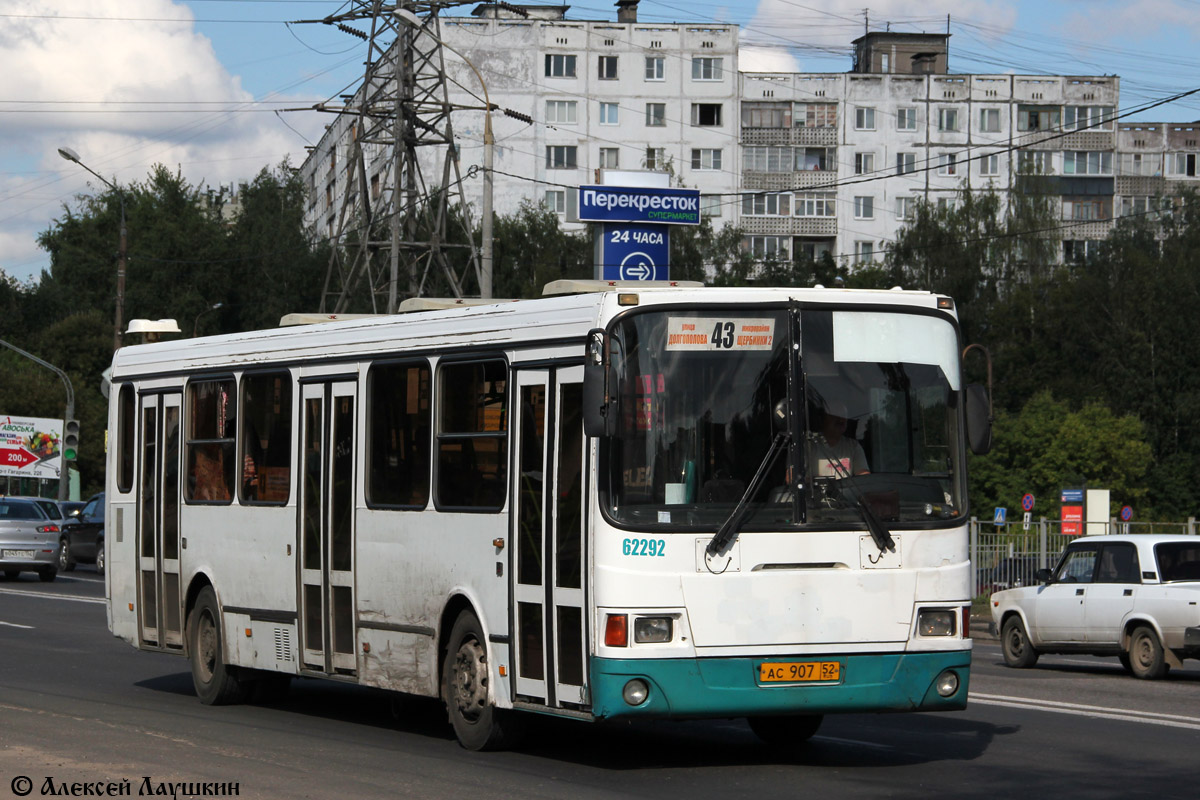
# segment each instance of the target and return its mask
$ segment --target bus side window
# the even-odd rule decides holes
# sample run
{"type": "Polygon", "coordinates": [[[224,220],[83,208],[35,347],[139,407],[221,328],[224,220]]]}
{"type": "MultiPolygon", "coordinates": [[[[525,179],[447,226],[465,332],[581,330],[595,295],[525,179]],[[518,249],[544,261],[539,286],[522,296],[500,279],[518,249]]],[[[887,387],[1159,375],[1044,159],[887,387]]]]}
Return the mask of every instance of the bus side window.
{"type": "Polygon", "coordinates": [[[186,457],[188,468],[185,497],[188,502],[230,502],[234,493],[234,449],[237,411],[234,379],[194,381],[188,384],[188,411],[186,457]]]}
{"type": "Polygon", "coordinates": [[[479,362],[456,362],[440,364],[438,374],[437,489],[436,502],[439,507],[498,511],[503,506],[506,492],[507,440],[507,366],[504,361],[497,359],[479,362]]]}
{"type": "Polygon", "coordinates": [[[429,499],[431,430],[430,373],[428,362],[423,361],[373,365],[368,374],[368,410],[366,439],[368,450],[367,500],[369,505],[415,509],[424,509],[429,499]]]}

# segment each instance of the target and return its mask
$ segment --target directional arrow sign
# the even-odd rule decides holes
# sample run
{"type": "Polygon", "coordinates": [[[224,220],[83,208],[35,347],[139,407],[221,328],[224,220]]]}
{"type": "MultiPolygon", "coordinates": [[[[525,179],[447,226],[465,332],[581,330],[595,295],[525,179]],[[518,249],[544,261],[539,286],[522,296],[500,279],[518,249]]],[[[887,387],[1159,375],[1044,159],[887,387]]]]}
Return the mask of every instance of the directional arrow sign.
{"type": "Polygon", "coordinates": [[[31,463],[37,462],[39,457],[24,447],[4,447],[0,449],[0,465],[3,465],[20,469],[31,463]]]}

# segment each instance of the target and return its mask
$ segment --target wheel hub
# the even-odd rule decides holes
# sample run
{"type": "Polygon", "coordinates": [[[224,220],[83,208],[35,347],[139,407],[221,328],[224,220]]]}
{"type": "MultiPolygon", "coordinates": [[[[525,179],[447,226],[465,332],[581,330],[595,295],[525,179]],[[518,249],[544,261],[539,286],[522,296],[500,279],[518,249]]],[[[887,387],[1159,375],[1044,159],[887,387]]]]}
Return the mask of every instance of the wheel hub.
{"type": "Polygon", "coordinates": [[[478,641],[472,638],[465,641],[460,645],[455,658],[455,674],[454,697],[457,707],[464,718],[475,722],[486,706],[488,676],[486,661],[486,653],[478,641]]]}

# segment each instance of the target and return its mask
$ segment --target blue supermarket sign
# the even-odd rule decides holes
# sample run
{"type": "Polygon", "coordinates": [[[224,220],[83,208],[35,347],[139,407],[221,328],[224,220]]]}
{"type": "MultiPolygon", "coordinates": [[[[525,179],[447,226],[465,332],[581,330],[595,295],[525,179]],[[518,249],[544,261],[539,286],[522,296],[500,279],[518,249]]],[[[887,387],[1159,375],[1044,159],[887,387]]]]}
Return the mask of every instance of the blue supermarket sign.
{"type": "Polygon", "coordinates": [[[598,278],[602,280],[632,280],[636,281],[669,280],[669,228],[653,224],[610,223],[602,226],[602,233],[596,245],[596,259],[598,278]]]}
{"type": "Polygon", "coordinates": [[[578,209],[579,221],[700,225],[700,191],[691,189],[621,187],[598,185],[579,186],[578,209]]]}

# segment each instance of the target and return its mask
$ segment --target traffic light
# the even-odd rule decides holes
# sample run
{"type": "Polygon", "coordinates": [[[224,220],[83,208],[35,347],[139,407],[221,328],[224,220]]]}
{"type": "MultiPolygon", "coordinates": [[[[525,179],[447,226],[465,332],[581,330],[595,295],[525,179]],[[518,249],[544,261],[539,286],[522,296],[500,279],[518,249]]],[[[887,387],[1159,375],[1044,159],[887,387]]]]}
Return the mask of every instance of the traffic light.
{"type": "Polygon", "coordinates": [[[77,457],[79,434],[79,420],[67,420],[65,424],[63,447],[63,455],[65,460],[75,460],[77,457]]]}

